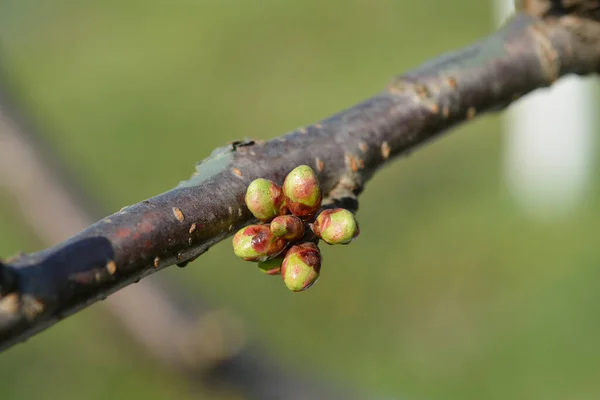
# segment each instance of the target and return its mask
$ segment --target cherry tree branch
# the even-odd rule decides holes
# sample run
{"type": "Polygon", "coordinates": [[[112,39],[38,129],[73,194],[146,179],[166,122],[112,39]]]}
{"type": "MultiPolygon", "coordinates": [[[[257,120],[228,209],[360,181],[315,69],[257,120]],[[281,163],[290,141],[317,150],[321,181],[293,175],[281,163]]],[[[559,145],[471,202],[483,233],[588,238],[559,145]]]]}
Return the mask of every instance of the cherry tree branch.
{"type": "MultiPolygon", "coordinates": [[[[164,280],[148,279],[119,291],[108,298],[103,304],[137,343],[153,356],[161,365],[171,368],[187,378],[191,387],[202,387],[231,393],[232,389],[251,399],[303,399],[310,393],[310,398],[345,399],[361,398],[358,394],[337,387],[274,362],[262,350],[247,343],[242,321],[227,310],[217,310],[187,297],[184,288],[164,280]]],[[[23,117],[9,95],[10,89],[0,65],[0,189],[5,188],[15,199],[22,218],[35,235],[44,242],[52,244],[64,239],[93,223],[96,207],[88,201],[88,197],[70,176],[70,171],[57,158],[50,147],[45,144],[28,119],[23,117]]]]}
{"type": "Polygon", "coordinates": [[[443,55],[393,80],[384,91],[357,105],[320,122],[266,142],[247,140],[239,141],[218,149],[198,165],[192,177],[171,190],[126,208],[96,223],[57,246],[0,263],[0,349],[4,349],[50,326],[63,318],[156,271],[173,264],[184,265],[253,220],[243,201],[247,185],[255,178],[262,177],[281,183],[286,174],[297,165],[308,164],[314,168],[329,199],[354,202],[366,183],[381,166],[456,125],[489,111],[500,110],[521,96],[536,89],[548,86],[565,74],[596,74],[600,68],[600,14],[597,0],[530,0],[524,2],[524,12],[513,18],[503,29],[464,49],[443,55]]]}

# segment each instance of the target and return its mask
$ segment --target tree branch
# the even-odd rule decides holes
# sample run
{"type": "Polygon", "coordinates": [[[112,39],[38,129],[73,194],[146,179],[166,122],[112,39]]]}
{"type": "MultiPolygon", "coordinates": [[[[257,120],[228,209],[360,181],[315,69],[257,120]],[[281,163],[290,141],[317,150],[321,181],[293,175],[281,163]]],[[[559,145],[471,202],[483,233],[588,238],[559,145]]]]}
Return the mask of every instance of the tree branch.
{"type": "Polygon", "coordinates": [[[63,318],[139,279],[172,264],[184,265],[252,220],[243,200],[247,185],[255,178],[264,177],[280,183],[290,170],[300,164],[309,164],[316,170],[328,199],[353,198],[359,194],[370,177],[388,161],[435,137],[445,130],[484,112],[502,109],[523,94],[551,84],[563,75],[571,73],[584,74],[597,73],[600,65],[600,30],[594,0],[537,1],[525,1],[525,10],[532,14],[519,14],[504,28],[478,43],[459,51],[447,54],[395,79],[384,91],[362,103],[318,123],[266,142],[240,141],[218,149],[198,165],[192,178],[167,192],[124,209],[96,223],[65,242],[49,249],[4,262],[3,275],[13,277],[0,283],[5,293],[0,301],[0,349],[4,349],[48,327],[63,318]]]}
{"type": "MultiPolygon", "coordinates": [[[[131,285],[109,297],[103,304],[137,343],[153,356],[161,366],[170,368],[188,380],[190,387],[208,389],[217,393],[233,391],[250,399],[301,399],[305,398],[350,399],[362,398],[360,393],[341,387],[277,363],[268,356],[264,350],[248,342],[242,321],[226,310],[217,310],[197,298],[192,299],[184,288],[160,277],[164,279],[147,279],[136,285],[131,285]]],[[[0,189],[6,188],[15,199],[21,216],[35,235],[44,242],[52,244],[65,239],[93,223],[97,208],[71,175],[71,171],[60,161],[27,118],[22,115],[11,96],[11,88],[0,64],[0,189]]],[[[3,281],[7,283],[4,295],[13,290],[16,280],[13,271],[0,265],[0,294],[3,281]]]]}

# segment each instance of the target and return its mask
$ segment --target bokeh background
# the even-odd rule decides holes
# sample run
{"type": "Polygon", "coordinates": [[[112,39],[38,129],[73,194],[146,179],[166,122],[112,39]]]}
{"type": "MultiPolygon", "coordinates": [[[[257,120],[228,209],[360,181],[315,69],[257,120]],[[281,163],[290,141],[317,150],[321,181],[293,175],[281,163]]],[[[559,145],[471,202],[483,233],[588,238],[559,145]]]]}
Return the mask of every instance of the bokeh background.
{"type": "MultiPolygon", "coordinates": [[[[349,388],[398,399],[597,399],[600,392],[600,299],[599,282],[600,176],[596,174],[585,201],[573,213],[561,219],[543,222],[530,220],[511,197],[502,178],[502,141],[500,117],[492,114],[479,119],[381,170],[369,183],[360,201],[361,239],[345,248],[325,247],[323,275],[318,285],[299,295],[290,294],[277,278],[266,277],[234,257],[228,242],[221,243],[185,269],[171,268],[161,273],[202,299],[241,317],[251,338],[278,362],[349,388]]],[[[27,113],[41,129],[45,140],[70,167],[84,189],[108,213],[172,188],[192,173],[194,163],[225,142],[245,137],[269,139],[337,112],[379,91],[391,77],[445,51],[468,44],[494,28],[490,2],[471,0],[442,1],[242,0],[0,0],[0,59],[27,113]]],[[[189,388],[189,382],[156,361],[126,335],[102,305],[95,305],[0,355],[0,398],[5,399],[222,399],[226,396],[189,388]]],[[[9,256],[18,250],[33,251],[43,246],[15,211],[17,200],[0,187],[0,255],[9,256]]],[[[246,398],[239,393],[226,398],[246,398]]]]}

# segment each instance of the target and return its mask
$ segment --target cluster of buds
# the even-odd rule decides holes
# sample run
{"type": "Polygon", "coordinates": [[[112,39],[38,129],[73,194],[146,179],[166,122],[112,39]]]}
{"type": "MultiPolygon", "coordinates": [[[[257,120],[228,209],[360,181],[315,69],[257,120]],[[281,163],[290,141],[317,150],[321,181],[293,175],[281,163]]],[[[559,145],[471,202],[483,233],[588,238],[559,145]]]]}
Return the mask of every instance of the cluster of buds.
{"type": "Polygon", "coordinates": [[[244,227],[235,234],[233,240],[233,252],[243,260],[257,262],[260,270],[269,275],[281,275],[287,288],[295,292],[303,291],[313,285],[318,279],[320,274],[322,258],[318,245],[320,239],[330,245],[350,243],[359,235],[359,227],[352,212],[342,208],[326,209],[320,212],[323,195],[318,179],[314,171],[308,165],[301,165],[292,170],[286,177],[282,187],[266,179],[257,179],[249,184],[245,198],[246,205],[253,215],[263,223],[244,227]]]}

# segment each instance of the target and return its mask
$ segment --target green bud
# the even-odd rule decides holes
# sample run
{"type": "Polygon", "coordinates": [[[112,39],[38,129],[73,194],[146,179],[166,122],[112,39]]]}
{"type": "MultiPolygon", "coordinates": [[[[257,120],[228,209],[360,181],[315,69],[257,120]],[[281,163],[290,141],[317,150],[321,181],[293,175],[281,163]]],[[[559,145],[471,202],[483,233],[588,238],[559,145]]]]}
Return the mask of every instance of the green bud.
{"type": "Polygon", "coordinates": [[[285,247],[287,243],[284,239],[276,237],[272,234],[268,225],[251,225],[241,229],[234,235],[233,242],[233,249],[235,254],[239,257],[247,261],[256,261],[261,262],[277,256],[285,247]]]}
{"type": "Polygon", "coordinates": [[[304,219],[310,219],[320,209],[322,198],[322,193],[319,181],[315,173],[312,168],[306,165],[301,165],[292,170],[286,177],[283,186],[283,190],[285,197],[286,205],[292,214],[304,219]]]}
{"type": "Polygon", "coordinates": [[[299,292],[307,289],[311,286],[318,280],[320,272],[322,258],[318,247],[312,243],[304,243],[293,246],[287,253],[282,264],[281,273],[285,284],[287,288],[295,292],[299,292]]]}
{"type": "Polygon", "coordinates": [[[298,218],[292,215],[282,215],[284,216],[279,216],[272,220],[270,226],[271,231],[275,236],[280,237],[289,241],[295,241],[300,239],[304,236],[305,230],[304,223],[298,218]]]}
{"type": "Polygon", "coordinates": [[[348,210],[341,208],[337,208],[335,209],[328,209],[321,212],[312,226],[314,232],[327,243],[332,245],[337,244],[348,244],[359,236],[359,226],[353,214],[348,210]]]}
{"type": "Polygon", "coordinates": [[[283,258],[281,257],[277,257],[263,262],[259,262],[258,265],[259,269],[263,272],[269,275],[279,275],[281,272],[281,268],[283,260],[283,258]]]}
{"type": "Polygon", "coordinates": [[[251,182],[247,189],[245,200],[247,206],[253,215],[258,219],[262,221],[270,221],[276,216],[282,213],[282,209],[284,208],[284,198],[282,188],[276,184],[266,179],[260,178],[251,182]]]}

